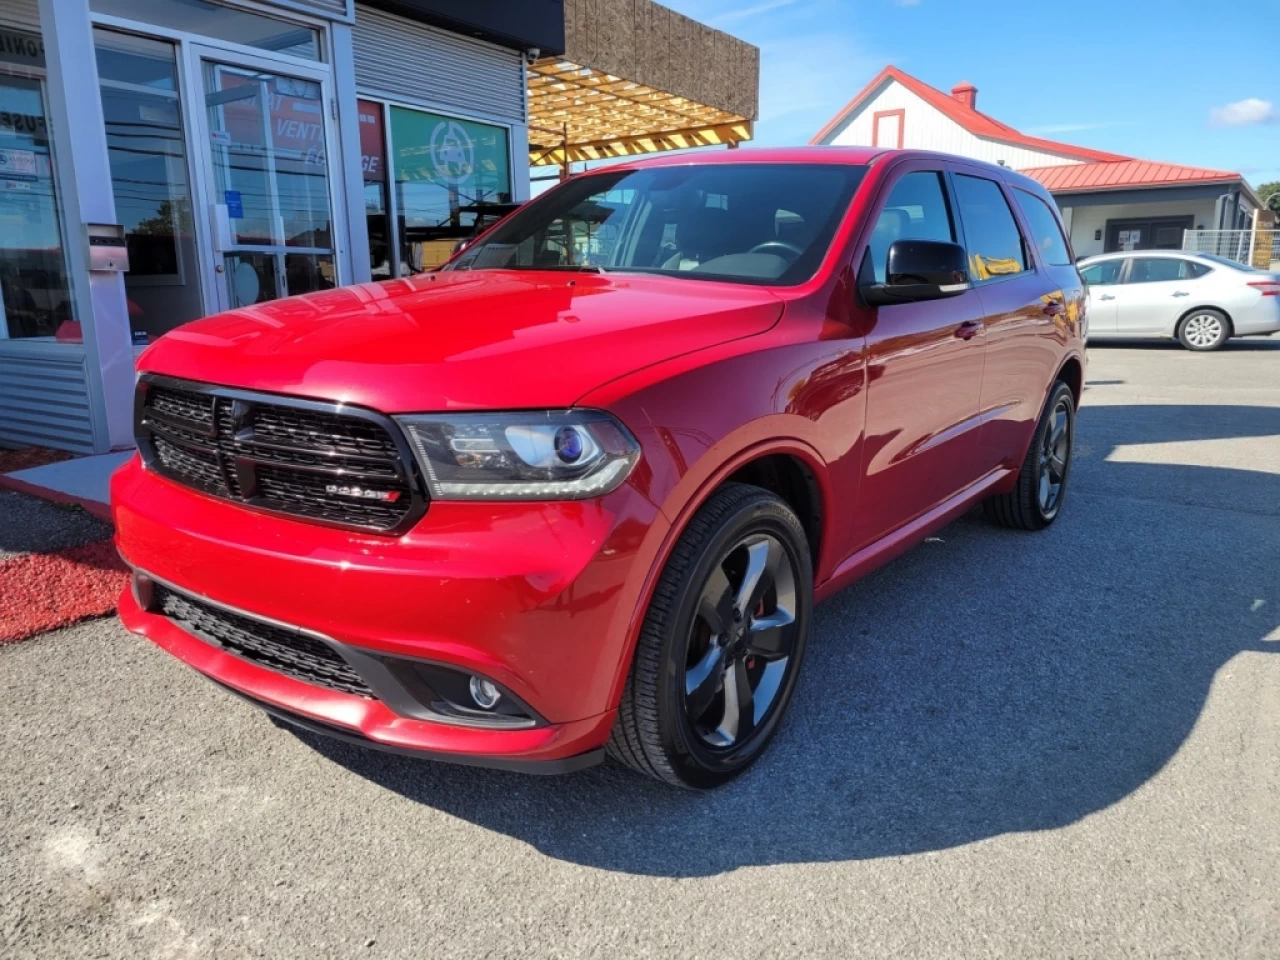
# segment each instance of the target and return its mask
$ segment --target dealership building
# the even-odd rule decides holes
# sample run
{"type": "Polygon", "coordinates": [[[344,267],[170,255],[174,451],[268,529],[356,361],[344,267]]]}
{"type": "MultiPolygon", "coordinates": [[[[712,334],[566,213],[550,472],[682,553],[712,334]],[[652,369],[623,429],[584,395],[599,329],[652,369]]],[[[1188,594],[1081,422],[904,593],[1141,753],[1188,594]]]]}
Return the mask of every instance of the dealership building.
{"type": "Polygon", "coordinates": [[[750,138],[757,107],[758,50],[647,0],[497,0],[479,5],[430,0],[48,0],[0,0],[0,444],[51,446],[87,454],[132,446],[131,413],[135,358],[148,343],[181,323],[220,311],[345,284],[407,276],[431,267],[487,214],[529,197],[529,167],[704,145],[735,145],[750,138]]]}

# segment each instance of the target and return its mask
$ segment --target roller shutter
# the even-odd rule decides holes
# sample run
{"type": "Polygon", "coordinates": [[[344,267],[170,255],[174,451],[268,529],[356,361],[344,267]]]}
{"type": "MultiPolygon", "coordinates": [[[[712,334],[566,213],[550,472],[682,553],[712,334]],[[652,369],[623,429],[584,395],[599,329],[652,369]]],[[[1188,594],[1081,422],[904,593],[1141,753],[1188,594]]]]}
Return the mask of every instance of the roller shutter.
{"type": "Polygon", "coordinates": [[[438,109],[442,111],[520,125],[526,119],[526,94],[524,60],[517,52],[362,6],[357,4],[353,38],[357,85],[359,92],[438,109]]]}

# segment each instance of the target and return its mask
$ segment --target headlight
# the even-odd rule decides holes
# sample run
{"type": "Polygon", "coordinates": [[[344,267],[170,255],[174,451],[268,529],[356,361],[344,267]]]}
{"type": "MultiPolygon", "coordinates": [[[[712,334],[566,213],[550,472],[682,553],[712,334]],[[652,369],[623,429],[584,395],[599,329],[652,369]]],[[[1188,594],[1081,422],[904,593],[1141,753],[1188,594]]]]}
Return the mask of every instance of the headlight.
{"type": "Polygon", "coordinates": [[[595,410],[499,413],[407,415],[394,418],[404,427],[428,483],[433,500],[487,499],[498,500],[574,500],[604,495],[621,485],[639,456],[639,445],[622,424],[609,415],[595,410]]]}

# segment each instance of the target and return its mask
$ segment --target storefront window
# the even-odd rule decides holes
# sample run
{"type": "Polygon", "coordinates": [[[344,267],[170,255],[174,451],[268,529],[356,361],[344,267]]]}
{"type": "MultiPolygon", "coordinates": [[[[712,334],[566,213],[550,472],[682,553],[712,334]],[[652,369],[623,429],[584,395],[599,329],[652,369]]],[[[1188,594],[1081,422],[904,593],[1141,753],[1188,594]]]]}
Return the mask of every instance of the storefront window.
{"type": "Polygon", "coordinates": [[[398,107],[389,108],[396,194],[400,232],[400,269],[402,275],[428,269],[445,261],[458,241],[470,235],[478,219],[488,213],[493,204],[508,204],[511,199],[510,161],[507,129],[398,107]]]}
{"type": "Polygon", "coordinates": [[[174,44],[95,29],[95,44],[117,219],[125,227],[130,268],[124,277],[131,326],[135,343],[143,343],[203,314],[186,147],[174,44]]]}
{"type": "Polygon", "coordinates": [[[0,293],[0,338],[55,338],[79,342],[81,334],[73,316],[64,255],[45,86],[45,59],[42,39],[33,33],[0,26],[0,293]]]}
{"type": "Polygon", "coordinates": [[[382,106],[378,102],[359,100],[358,107],[365,208],[369,241],[371,276],[375,279],[386,279],[392,277],[387,168],[382,106]]]}
{"type": "Polygon", "coordinates": [[[90,10],[94,13],[185,31],[216,39],[313,60],[322,60],[319,32],[314,29],[205,0],[90,0],[90,10]]]}

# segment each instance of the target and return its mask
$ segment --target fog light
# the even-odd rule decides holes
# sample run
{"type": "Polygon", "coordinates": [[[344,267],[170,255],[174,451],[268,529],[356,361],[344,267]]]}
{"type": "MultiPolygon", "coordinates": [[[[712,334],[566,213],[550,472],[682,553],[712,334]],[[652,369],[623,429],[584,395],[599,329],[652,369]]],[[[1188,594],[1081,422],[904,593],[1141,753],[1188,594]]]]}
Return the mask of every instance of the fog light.
{"type": "Polygon", "coordinates": [[[492,682],[479,676],[472,675],[469,682],[469,691],[474,702],[483,709],[488,710],[493,709],[501,698],[500,692],[492,682]]]}

